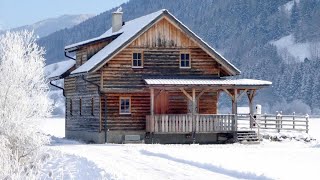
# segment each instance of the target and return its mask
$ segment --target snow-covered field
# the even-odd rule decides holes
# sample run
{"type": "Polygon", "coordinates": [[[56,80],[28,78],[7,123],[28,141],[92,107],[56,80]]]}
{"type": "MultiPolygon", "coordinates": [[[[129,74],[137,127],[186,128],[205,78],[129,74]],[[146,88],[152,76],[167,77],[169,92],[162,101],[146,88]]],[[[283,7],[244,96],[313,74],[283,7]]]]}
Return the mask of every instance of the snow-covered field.
{"type": "MultiPolygon", "coordinates": [[[[245,145],[239,144],[217,145],[148,145],[143,144],[133,145],[103,144],[105,145],[83,144],[78,142],[62,139],[64,132],[64,119],[59,118],[45,119],[42,124],[44,131],[54,136],[52,144],[48,148],[51,154],[50,160],[44,167],[43,172],[47,174],[48,171],[52,171],[53,178],[60,179],[159,179],[263,179],[320,179],[320,175],[318,171],[320,164],[320,145],[319,141],[313,141],[309,143],[301,142],[295,140],[279,142],[264,141],[258,145],[245,145]]],[[[310,119],[310,134],[312,137],[320,140],[320,119],[310,119]]]]}

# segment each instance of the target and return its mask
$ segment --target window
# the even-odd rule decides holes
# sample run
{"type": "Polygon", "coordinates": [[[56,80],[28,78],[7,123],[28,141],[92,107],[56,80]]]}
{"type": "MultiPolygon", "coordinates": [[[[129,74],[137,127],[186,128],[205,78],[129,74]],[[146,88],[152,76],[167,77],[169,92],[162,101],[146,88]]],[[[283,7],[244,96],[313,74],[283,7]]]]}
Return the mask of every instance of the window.
{"type": "Polygon", "coordinates": [[[182,53],[180,56],[180,68],[191,68],[190,54],[186,53],[182,53]]]}
{"type": "Polygon", "coordinates": [[[91,115],[94,116],[94,99],[92,97],[91,102],[91,115]]]}
{"type": "Polygon", "coordinates": [[[72,113],[72,99],[70,99],[70,105],[69,110],[70,116],[74,115],[72,113]]]}
{"type": "Polygon", "coordinates": [[[80,97],[79,103],[79,107],[80,117],[82,114],[82,99],[80,97]]]}
{"type": "Polygon", "coordinates": [[[133,53],[132,60],[132,68],[143,68],[143,66],[142,53],[133,53]]]}
{"type": "Polygon", "coordinates": [[[120,114],[130,114],[131,112],[131,98],[129,97],[120,97],[120,108],[119,106],[120,110],[120,114]]]}

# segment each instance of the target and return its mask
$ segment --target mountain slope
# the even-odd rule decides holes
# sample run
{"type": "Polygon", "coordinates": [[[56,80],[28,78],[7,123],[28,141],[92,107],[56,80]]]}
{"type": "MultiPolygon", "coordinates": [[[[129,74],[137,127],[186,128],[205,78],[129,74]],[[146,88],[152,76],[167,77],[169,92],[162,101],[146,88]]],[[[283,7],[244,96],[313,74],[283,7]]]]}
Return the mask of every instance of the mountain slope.
{"type": "MultiPolygon", "coordinates": [[[[196,0],[177,0],[173,1],[169,0],[156,1],[148,0],[132,0],[122,6],[125,21],[165,8],[167,9],[202,38],[221,53],[242,71],[242,77],[263,79],[272,81],[274,86],[259,92],[256,102],[261,104],[270,111],[274,111],[273,107],[277,103],[284,104],[289,103],[296,99],[300,99],[302,103],[309,105],[315,112],[320,106],[320,83],[308,83],[315,80],[320,74],[316,68],[320,66],[320,44],[318,48],[320,40],[320,0],[281,0],[275,1],[253,0],[241,0],[237,1],[231,0],[204,0],[200,2],[196,0]],[[302,44],[307,49],[305,55],[294,50],[302,44]],[[280,41],[291,36],[289,45],[281,46],[280,41]],[[284,47],[285,51],[278,48],[284,47]]],[[[70,44],[98,36],[107,30],[111,25],[111,13],[116,9],[111,9],[72,28],[59,31],[39,40],[39,44],[45,47],[47,51],[47,63],[50,64],[64,58],[64,46],[70,44]]],[[[227,106],[228,99],[220,101],[222,106],[227,106]]],[[[286,111],[280,106],[279,110],[286,111]]],[[[243,101],[239,104],[247,102],[243,101]]]]}
{"type": "Polygon", "coordinates": [[[11,29],[11,31],[30,30],[28,31],[34,30],[35,34],[39,36],[40,38],[48,35],[59,30],[67,28],[70,28],[94,16],[95,15],[87,14],[82,14],[80,15],[66,15],[60,16],[56,18],[51,18],[37,22],[33,24],[19,27],[11,29]]]}

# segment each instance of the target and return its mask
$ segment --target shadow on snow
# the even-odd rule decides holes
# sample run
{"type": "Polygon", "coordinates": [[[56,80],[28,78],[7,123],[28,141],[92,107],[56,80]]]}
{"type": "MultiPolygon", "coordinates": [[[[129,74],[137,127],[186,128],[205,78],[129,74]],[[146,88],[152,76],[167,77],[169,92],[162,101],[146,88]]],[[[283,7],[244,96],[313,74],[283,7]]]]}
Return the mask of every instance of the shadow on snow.
{"type": "Polygon", "coordinates": [[[168,154],[156,153],[145,150],[140,150],[140,153],[147,156],[152,156],[161,158],[188,165],[203,169],[216,173],[223,174],[231,177],[243,179],[253,179],[262,180],[273,179],[262,175],[258,176],[258,175],[251,173],[245,172],[241,172],[233,170],[226,169],[222,167],[213,165],[208,163],[201,163],[188,160],[181,159],[167,155],[168,154]]]}

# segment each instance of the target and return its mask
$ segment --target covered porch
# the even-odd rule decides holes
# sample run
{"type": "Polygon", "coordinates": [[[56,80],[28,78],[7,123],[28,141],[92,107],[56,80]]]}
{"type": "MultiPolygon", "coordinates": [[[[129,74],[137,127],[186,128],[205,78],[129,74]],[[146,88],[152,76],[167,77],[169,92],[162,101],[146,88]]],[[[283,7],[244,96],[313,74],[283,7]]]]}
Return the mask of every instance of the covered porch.
{"type": "MultiPolygon", "coordinates": [[[[235,138],[237,131],[237,103],[243,96],[247,96],[250,110],[250,114],[254,114],[253,101],[256,94],[256,91],[267,86],[271,85],[271,82],[251,79],[237,79],[233,80],[227,79],[175,79],[144,79],[150,90],[150,115],[147,115],[146,120],[146,132],[153,138],[154,134],[159,135],[169,134],[173,135],[184,134],[195,141],[200,134],[213,134],[217,135],[221,134],[228,135],[231,139],[235,138]],[[230,97],[232,104],[232,114],[219,114],[217,105],[220,93],[225,93],[230,97]]],[[[255,123],[251,119],[250,124],[250,128],[255,123]]],[[[216,140],[220,138],[215,135],[216,140]]]]}

